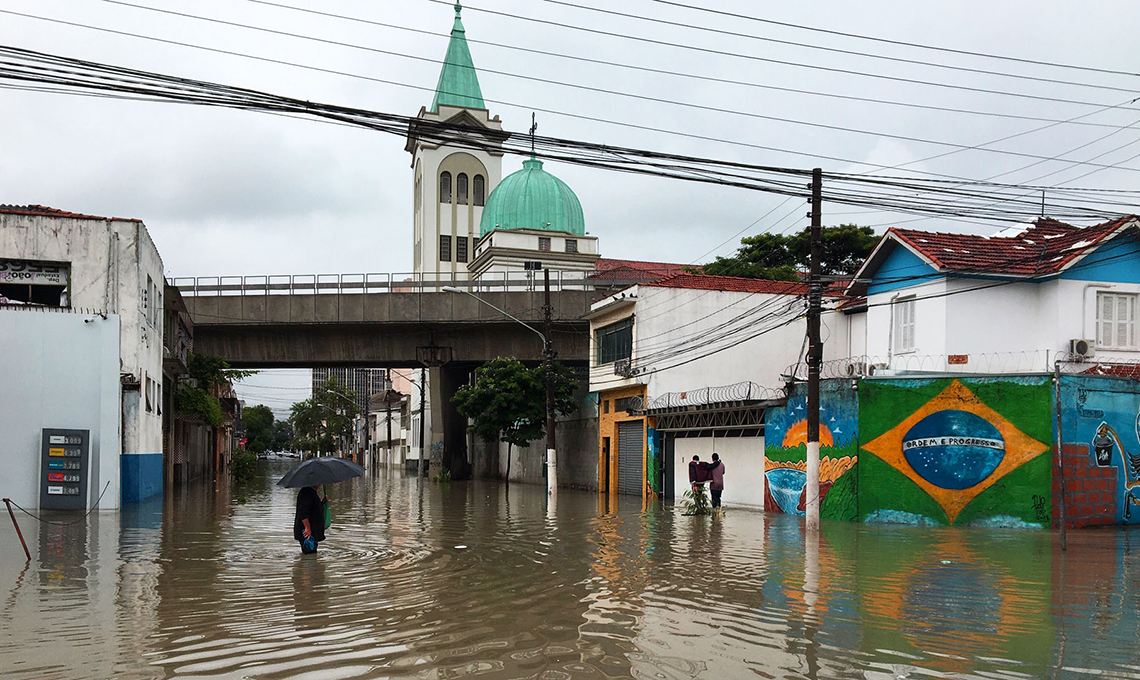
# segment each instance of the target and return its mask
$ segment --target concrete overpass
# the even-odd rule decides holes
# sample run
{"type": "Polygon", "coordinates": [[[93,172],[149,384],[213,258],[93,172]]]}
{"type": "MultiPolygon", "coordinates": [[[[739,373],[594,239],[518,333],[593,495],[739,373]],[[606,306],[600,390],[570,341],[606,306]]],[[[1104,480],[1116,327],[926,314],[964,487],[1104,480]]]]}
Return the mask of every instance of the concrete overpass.
{"type": "MultiPolygon", "coordinates": [[[[480,363],[503,355],[534,363],[542,361],[542,341],[533,331],[467,294],[441,291],[442,285],[462,287],[541,332],[545,294],[525,272],[515,272],[520,278],[496,281],[406,281],[395,275],[370,280],[366,274],[354,279],[309,277],[301,282],[289,277],[239,277],[174,280],[194,323],[194,352],[221,356],[237,368],[271,368],[337,366],[388,367],[429,367],[432,410],[432,442],[444,441],[443,463],[458,479],[466,475],[466,424],[449,399],[480,363]]],[[[586,367],[589,349],[589,323],[581,319],[600,292],[581,278],[569,279],[552,272],[553,343],[560,362],[586,367]]],[[[606,280],[606,287],[626,283],[606,280]]]]}

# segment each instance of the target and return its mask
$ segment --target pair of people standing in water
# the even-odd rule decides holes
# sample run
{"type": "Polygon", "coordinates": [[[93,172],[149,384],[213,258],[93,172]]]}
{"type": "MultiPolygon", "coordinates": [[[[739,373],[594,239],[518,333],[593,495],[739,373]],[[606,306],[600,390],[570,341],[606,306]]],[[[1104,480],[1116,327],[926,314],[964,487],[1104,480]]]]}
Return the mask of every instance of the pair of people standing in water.
{"type": "Polygon", "coordinates": [[[711,498],[711,504],[714,509],[721,507],[721,498],[723,490],[723,479],[725,467],[718,454],[713,452],[711,463],[701,462],[698,455],[694,455],[689,465],[689,474],[690,482],[694,488],[708,481],[711,498]]]}

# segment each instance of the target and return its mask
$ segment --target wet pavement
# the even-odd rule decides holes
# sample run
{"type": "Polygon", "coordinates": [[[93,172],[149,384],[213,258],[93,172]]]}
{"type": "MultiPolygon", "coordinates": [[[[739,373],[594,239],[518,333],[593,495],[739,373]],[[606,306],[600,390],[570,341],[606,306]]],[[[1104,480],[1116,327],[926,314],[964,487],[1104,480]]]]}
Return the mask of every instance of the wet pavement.
{"type": "Polygon", "coordinates": [[[19,517],[34,558],[28,566],[7,518],[0,530],[0,678],[609,678],[711,678],[1140,677],[1140,534],[1122,529],[1071,532],[1068,552],[1061,554],[1056,536],[1044,531],[894,527],[825,522],[817,541],[805,541],[799,518],[730,509],[722,519],[682,516],[679,510],[622,498],[613,506],[595,494],[562,490],[552,510],[541,487],[468,481],[439,485],[394,471],[329,487],[336,518],[318,555],[302,557],[291,534],[295,492],[271,485],[294,461],[268,461],[262,478],[243,490],[197,485],[166,499],[62,527],[19,517]]]}

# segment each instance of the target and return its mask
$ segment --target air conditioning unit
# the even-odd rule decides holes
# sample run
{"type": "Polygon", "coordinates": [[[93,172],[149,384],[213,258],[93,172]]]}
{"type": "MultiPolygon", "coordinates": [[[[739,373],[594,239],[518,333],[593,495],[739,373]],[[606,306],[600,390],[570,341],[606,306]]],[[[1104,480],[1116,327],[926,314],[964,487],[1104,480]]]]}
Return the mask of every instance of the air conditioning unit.
{"type": "Polygon", "coordinates": [[[632,377],[634,372],[631,358],[626,358],[624,359],[616,360],[614,363],[614,374],[625,377],[632,377]]]}
{"type": "Polygon", "coordinates": [[[851,377],[861,376],[867,374],[867,365],[863,362],[850,362],[845,365],[844,371],[846,376],[851,377]]]}
{"type": "Polygon", "coordinates": [[[1090,358],[1095,356],[1095,341],[1091,339],[1071,339],[1069,352],[1072,357],[1077,358],[1090,358]]]}

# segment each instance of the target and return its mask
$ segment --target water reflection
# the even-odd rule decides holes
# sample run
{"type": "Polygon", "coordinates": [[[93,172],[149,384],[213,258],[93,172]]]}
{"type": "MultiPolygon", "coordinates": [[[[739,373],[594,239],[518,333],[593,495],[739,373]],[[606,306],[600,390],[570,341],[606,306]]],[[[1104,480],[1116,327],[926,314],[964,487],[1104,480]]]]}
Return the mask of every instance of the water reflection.
{"type": "Polygon", "coordinates": [[[301,557],[291,536],[295,492],[272,485],[289,462],[267,465],[264,478],[241,489],[196,487],[161,500],[63,527],[21,519],[34,556],[27,567],[14,536],[5,535],[0,557],[0,676],[21,678],[168,677],[284,678],[351,677],[665,678],[790,677],[800,678],[1003,677],[1140,677],[1132,648],[1140,630],[1140,576],[1129,531],[1094,531],[1071,534],[1068,553],[1061,553],[1049,532],[884,527],[825,522],[820,532],[806,535],[798,518],[733,510],[718,520],[683,516],[668,507],[563,490],[552,510],[542,487],[459,482],[441,486],[396,472],[328,487],[336,518],[318,555],[301,557]]]}

